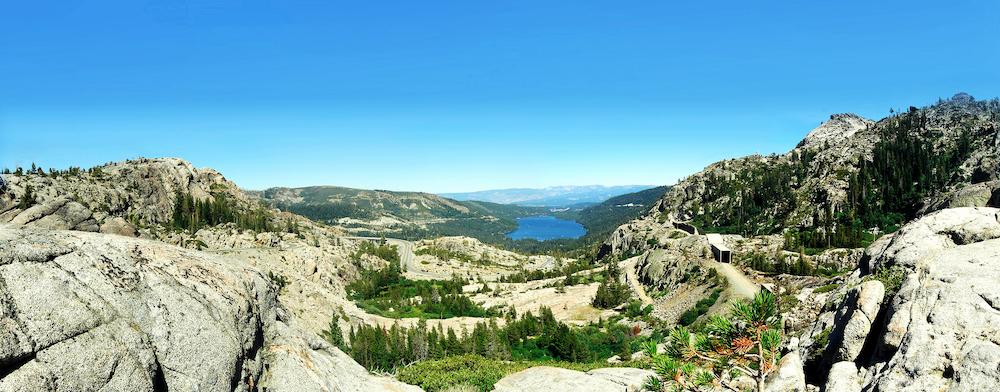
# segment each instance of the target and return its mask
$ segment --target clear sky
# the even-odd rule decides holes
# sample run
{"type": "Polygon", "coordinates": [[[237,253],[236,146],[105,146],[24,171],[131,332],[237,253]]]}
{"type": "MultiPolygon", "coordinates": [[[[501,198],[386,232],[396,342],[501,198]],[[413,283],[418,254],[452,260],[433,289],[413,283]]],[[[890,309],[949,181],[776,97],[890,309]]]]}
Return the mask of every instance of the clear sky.
{"type": "Polygon", "coordinates": [[[133,157],[177,156],[218,170],[247,189],[325,184],[372,188],[438,192],[574,184],[670,184],[718,159],[749,154],[787,151],[831,113],[852,112],[878,119],[894,108],[928,104],[962,90],[982,99],[1000,96],[1000,1],[689,1],[453,1],[128,1],[10,1],[0,11],[0,166],[85,167],[133,157]]]}

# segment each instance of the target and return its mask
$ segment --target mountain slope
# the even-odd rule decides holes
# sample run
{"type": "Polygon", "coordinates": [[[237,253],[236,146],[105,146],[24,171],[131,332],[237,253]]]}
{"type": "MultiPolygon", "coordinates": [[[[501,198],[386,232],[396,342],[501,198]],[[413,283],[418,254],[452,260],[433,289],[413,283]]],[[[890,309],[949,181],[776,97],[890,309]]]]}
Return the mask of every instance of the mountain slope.
{"type": "Polygon", "coordinates": [[[484,241],[496,243],[505,242],[505,234],[516,229],[516,217],[543,214],[545,209],[476,201],[461,202],[429,193],[368,190],[328,186],[315,186],[300,188],[271,188],[257,194],[266,202],[280,209],[302,215],[318,221],[337,226],[357,235],[382,235],[410,239],[430,238],[440,236],[467,235],[484,241]]]}
{"type": "Polygon", "coordinates": [[[575,220],[584,226],[587,230],[587,238],[604,239],[609,233],[620,225],[631,220],[639,217],[661,198],[670,187],[662,186],[643,190],[614,197],[599,204],[587,207],[577,211],[569,211],[565,213],[559,213],[555,215],[575,220]]]}
{"type": "MultiPolygon", "coordinates": [[[[751,156],[718,162],[679,182],[658,201],[644,219],[668,224],[689,223],[701,231],[755,235],[787,232],[789,245],[796,248],[859,247],[871,241],[873,232],[892,231],[903,222],[934,210],[954,206],[995,204],[997,200],[999,154],[997,145],[1000,126],[1000,100],[978,101],[965,94],[958,94],[952,98],[924,108],[912,108],[876,122],[851,114],[835,115],[810,133],[793,150],[781,155],[751,156]]],[[[604,253],[617,253],[628,233],[615,233],[604,253]]]]}
{"type": "Polygon", "coordinates": [[[547,207],[568,207],[576,205],[597,204],[616,196],[636,192],[654,187],[647,185],[634,185],[612,186],[590,185],[592,186],[558,186],[542,188],[517,188],[458,193],[446,193],[440,195],[460,201],[475,200],[503,204],[514,204],[526,206],[547,207]]]}

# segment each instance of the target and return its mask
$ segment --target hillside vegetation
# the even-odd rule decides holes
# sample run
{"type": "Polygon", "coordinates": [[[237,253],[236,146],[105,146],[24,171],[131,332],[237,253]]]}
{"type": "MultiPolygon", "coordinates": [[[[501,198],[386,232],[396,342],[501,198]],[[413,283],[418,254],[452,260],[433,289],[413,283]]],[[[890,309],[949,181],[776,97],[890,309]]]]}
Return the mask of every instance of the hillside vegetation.
{"type": "MultiPolygon", "coordinates": [[[[1000,125],[1000,100],[978,101],[964,93],[923,108],[911,107],[875,122],[852,114],[835,115],[807,135],[793,150],[781,155],[756,155],[717,162],[672,186],[645,218],[667,224],[684,222],[695,226],[699,231],[750,236],[784,233],[786,248],[793,251],[842,247],[854,248],[865,246],[880,234],[895,231],[902,223],[932,211],[948,207],[997,204],[998,176],[997,130],[1000,125]]],[[[628,237],[623,233],[616,233],[615,238],[628,237]]]]}
{"type": "Polygon", "coordinates": [[[340,227],[349,232],[359,236],[374,236],[381,235],[412,240],[445,236],[465,235],[495,244],[507,242],[505,234],[517,228],[516,217],[544,214],[546,209],[472,201],[461,202],[429,193],[358,189],[329,186],[316,186],[300,188],[270,188],[258,194],[262,199],[280,209],[302,215],[321,222],[340,227]]]}

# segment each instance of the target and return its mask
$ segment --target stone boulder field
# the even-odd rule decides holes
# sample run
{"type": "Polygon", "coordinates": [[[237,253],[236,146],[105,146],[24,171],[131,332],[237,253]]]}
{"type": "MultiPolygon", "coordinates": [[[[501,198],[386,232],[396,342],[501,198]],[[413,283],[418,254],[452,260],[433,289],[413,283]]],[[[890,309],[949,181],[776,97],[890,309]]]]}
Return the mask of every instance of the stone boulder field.
{"type": "Polygon", "coordinates": [[[152,241],[105,234],[4,226],[0,226],[0,362],[0,391],[80,391],[95,390],[131,391],[178,390],[222,391],[276,390],[295,391],[397,391],[420,390],[390,379],[373,376],[342,352],[296,326],[278,300],[274,285],[258,271],[243,266],[237,260],[152,241]]]}

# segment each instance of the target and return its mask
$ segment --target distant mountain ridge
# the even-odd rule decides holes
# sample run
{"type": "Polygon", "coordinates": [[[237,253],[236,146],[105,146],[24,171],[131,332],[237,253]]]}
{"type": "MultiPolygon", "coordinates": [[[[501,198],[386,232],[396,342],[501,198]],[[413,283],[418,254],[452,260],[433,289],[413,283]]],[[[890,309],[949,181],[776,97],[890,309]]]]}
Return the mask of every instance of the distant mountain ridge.
{"type": "Polygon", "coordinates": [[[556,186],[541,188],[515,188],[453,193],[441,193],[442,196],[460,201],[472,200],[503,204],[512,204],[536,207],[560,207],[583,206],[593,204],[598,204],[616,196],[637,192],[655,187],[655,185],[626,185],[614,186],[592,185],[577,186],[570,185],[566,186],[556,186]]]}
{"type": "Polygon", "coordinates": [[[505,234],[516,229],[516,217],[544,214],[547,210],[542,208],[474,201],[459,201],[429,193],[358,189],[333,186],[312,186],[297,188],[271,188],[256,193],[262,200],[282,210],[296,213],[324,223],[336,226],[356,235],[381,235],[410,239],[419,239],[458,235],[470,236],[488,242],[497,243],[505,241],[505,234]]]}

